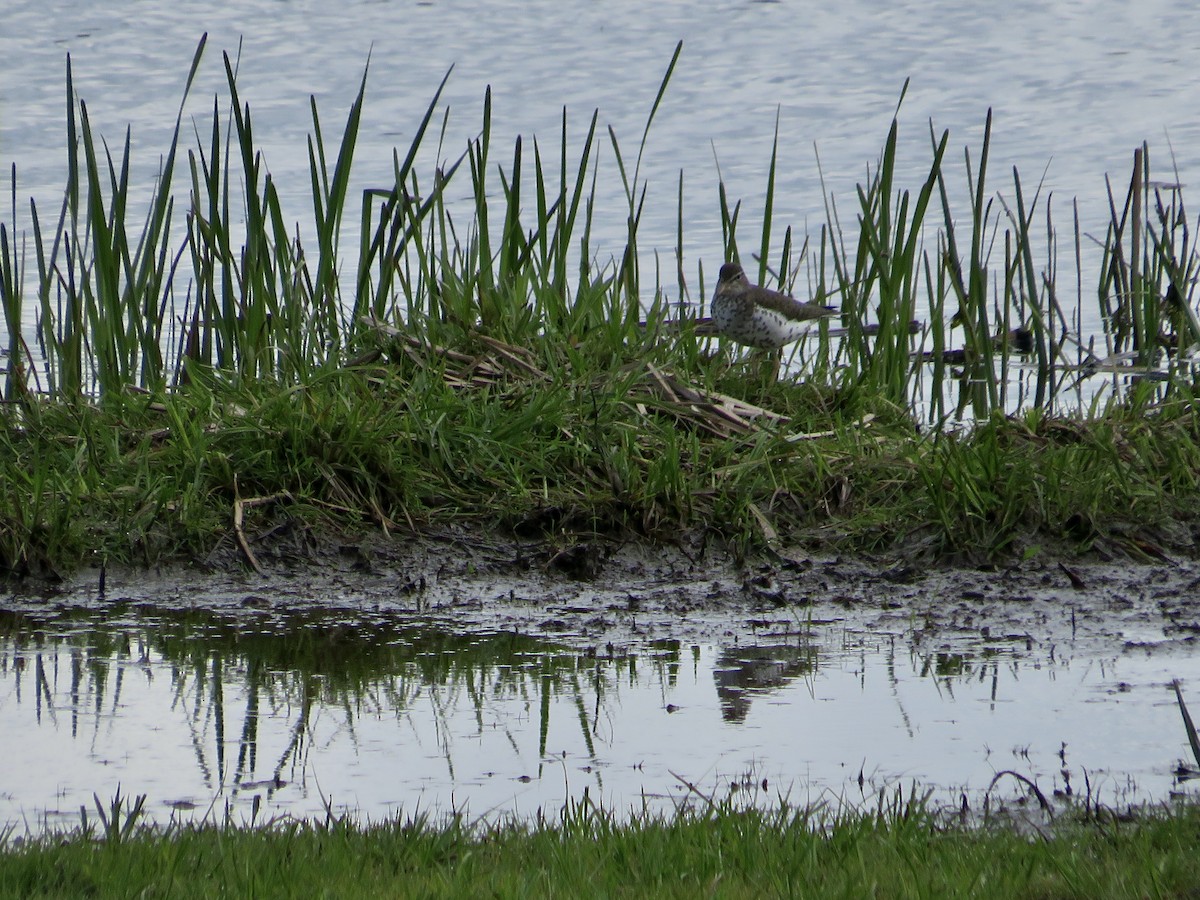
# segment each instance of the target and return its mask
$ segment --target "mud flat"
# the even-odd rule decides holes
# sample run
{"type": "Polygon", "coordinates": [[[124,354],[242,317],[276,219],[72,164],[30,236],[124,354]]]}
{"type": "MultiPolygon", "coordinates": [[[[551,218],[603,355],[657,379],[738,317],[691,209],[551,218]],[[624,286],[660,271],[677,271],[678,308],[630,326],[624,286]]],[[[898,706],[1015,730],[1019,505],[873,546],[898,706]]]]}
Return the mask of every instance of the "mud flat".
{"type": "Polygon", "coordinates": [[[1152,562],[1042,559],[976,567],[910,563],[891,558],[769,556],[743,562],[712,548],[597,542],[559,548],[543,542],[525,543],[447,532],[426,538],[295,544],[282,541],[261,556],[266,574],[252,572],[229,550],[197,565],[101,572],[87,569],[58,585],[27,583],[11,590],[4,604],[12,611],[87,608],[121,601],[210,611],[260,620],[297,611],[368,612],[433,617],[461,630],[500,629],[549,638],[582,649],[607,645],[632,648],[666,636],[683,642],[734,643],[815,621],[899,636],[932,646],[1008,644],[1073,647],[1076,653],[1131,653],[1188,656],[1200,638],[1200,561],[1187,558],[1152,562]]]}
{"type": "Polygon", "coordinates": [[[730,792],[755,804],[829,802],[867,808],[891,791],[929,790],[935,804],[977,811],[1010,801],[1119,808],[1195,796],[1192,757],[1172,684],[1200,697],[1200,565],[1190,559],[1156,564],[1044,560],[980,568],[920,566],[882,559],[820,558],[739,562],[712,548],[592,542],[566,548],[449,533],[434,538],[346,543],[279,540],[260,554],[261,575],[230,552],[194,566],[145,571],[87,571],[58,586],[24,584],[0,605],[0,681],[2,733],[24,735],[9,757],[29,778],[0,802],[0,819],[36,830],[72,827],[93,796],[147,794],[149,816],[321,817],[327,808],[376,819],[416,808],[531,817],[586,795],[614,810],[669,809],[730,792]]]}

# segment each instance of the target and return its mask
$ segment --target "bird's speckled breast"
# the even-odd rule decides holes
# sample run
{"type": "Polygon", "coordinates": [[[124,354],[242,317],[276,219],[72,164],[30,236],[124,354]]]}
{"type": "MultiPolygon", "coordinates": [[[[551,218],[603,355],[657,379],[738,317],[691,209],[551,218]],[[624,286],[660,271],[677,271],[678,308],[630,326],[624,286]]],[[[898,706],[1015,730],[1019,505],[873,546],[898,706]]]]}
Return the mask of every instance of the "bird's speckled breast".
{"type": "Polygon", "coordinates": [[[712,300],[711,313],[713,321],[717,328],[724,333],[737,332],[746,329],[754,311],[754,305],[748,298],[741,296],[720,294],[712,300]]]}
{"type": "Polygon", "coordinates": [[[773,310],[757,306],[748,298],[743,296],[721,296],[714,299],[711,309],[712,319],[717,328],[728,337],[747,346],[763,349],[777,348],[796,339],[808,330],[809,323],[796,322],[773,310]]]}

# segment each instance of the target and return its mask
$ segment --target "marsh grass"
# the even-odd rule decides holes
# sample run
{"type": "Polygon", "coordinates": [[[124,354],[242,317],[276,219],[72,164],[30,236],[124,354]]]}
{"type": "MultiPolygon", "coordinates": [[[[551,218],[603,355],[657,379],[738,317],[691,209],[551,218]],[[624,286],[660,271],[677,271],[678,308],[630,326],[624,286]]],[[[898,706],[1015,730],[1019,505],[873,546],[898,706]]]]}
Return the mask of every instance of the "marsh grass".
{"type": "MultiPolygon", "coordinates": [[[[875,550],[902,542],[935,552],[1032,552],[1044,539],[1126,552],[1130,525],[1153,546],[1168,537],[1146,527],[1196,507],[1192,356],[1200,337],[1193,301],[1197,257],[1179,187],[1151,180],[1147,148],[1139,148],[1125,199],[1110,189],[1111,222],[1101,242],[1096,299],[1102,335],[1082,334],[1088,239],[1075,216],[1069,236],[1077,291],[1073,310],[1060,297],[1058,240],[1050,203],[1012,172],[1011,201],[989,187],[990,116],[979,153],[965,151],[967,210],[946,171],[949,135],[932,133],[928,176],[914,192],[896,183],[899,113],[849,215],[827,194],[827,220],[815,238],[778,230],[774,217],[778,138],[771,149],[756,256],[759,279],[841,307],[842,316],[790,350],[783,377],[712,335],[687,275],[682,201],[672,274],[648,279],[638,235],[647,195],[640,164],[681,50],[677,47],[650,106],[635,155],[592,115],[579,130],[564,110],[558,147],[518,138],[505,153],[492,133],[490,92],[484,99],[481,130],[463,149],[446,148],[438,85],[406,149],[393,155],[394,183],[352,194],[351,173],[368,80],[366,71],[337,137],[312,103],[309,148],[312,219],[302,230],[285,210],[255,143],[253,112],[238,93],[236,60],[223,56],[227,96],[214,98],[210,128],[185,150],[182,115],[206,44],[202,40],[186,74],[176,127],[148,202],[133,202],[129,133],[115,149],[95,133],[67,68],[67,181],[61,203],[48,219],[34,201],[20,217],[14,171],[10,222],[0,224],[0,297],[8,343],[3,395],[0,566],[20,572],[93,560],[149,561],[208,549],[229,527],[230,509],[249,510],[246,528],[291,521],[410,530],[461,520],[559,539],[620,530],[659,536],[707,528],[745,548],[768,539],[875,550]],[[624,247],[597,248],[591,237],[599,179],[620,179],[627,205],[624,247]],[[467,206],[448,200],[450,185],[470,192],[467,206]],[[417,164],[435,149],[439,163],[428,173],[417,164]]],[[[739,257],[741,207],[718,182],[717,205],[729,258],[739,257]]],[[[711,286],[700,263],[694,283],[701,298],[711,286]]]]}
{"type": "Polygon", "coordinates": [[[1090,822],[1057,825],[1052,833],[1033,838],[1014,829],[956,824],[926,807],[918,798],[880,805],[880,811],[833,815],[818,808],[742,809],[724,800],[672,816],[645,814],[624,822],[584,800],[534,823],[476,824],[460,815],[438,822],[423,814],[372,825],[333,815],[321,823],[278,822],[265,827],[216,828],[174,825],[165,830],[135,829],[131,838],[98,840],[91,833],[0,847],[0,896],[293,896],[297,894],[345,896],[746,896],[1187,896],[1200,885],[1200,863],[1194,851],[1200,820],[1194,807],[1124,820],[1100,813],[1090,822]]]}

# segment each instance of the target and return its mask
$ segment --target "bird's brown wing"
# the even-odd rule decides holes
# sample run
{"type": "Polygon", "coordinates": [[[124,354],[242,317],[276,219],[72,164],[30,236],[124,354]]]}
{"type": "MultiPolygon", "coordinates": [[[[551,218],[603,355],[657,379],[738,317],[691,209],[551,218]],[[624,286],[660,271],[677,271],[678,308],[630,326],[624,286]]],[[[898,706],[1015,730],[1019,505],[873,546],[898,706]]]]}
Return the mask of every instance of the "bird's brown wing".
{"type": "Polygon", "coordinates": [[[799,321],[817,319],[837,314],[836,308],[810,303],[804,303],[794,298],[772,290],[760,287],[752,287],[752,300],[761,307],[772,309],[793,320],[799,321]]]}

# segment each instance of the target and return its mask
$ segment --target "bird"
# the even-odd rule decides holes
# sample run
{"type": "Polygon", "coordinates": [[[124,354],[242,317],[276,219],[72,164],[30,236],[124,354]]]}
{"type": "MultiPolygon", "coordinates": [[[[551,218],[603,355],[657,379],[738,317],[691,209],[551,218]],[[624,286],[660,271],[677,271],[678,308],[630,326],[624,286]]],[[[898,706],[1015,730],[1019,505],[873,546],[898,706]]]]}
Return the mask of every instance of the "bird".
{"type": "Polygon", "coordinates": [[[712,320],[718,331],[738,343],[757,349],[777,349],[798,339],[819,319],[836,315],[838,310],[833,307],[799,301],[789,295],[750,283],[741,265],[728,261],[721,267],[711,306],[712,320]]]}

